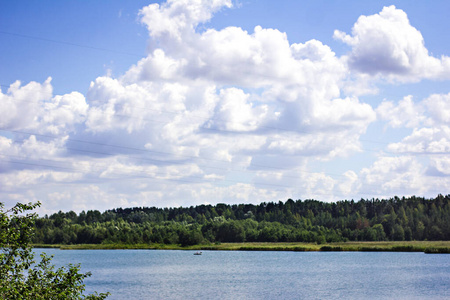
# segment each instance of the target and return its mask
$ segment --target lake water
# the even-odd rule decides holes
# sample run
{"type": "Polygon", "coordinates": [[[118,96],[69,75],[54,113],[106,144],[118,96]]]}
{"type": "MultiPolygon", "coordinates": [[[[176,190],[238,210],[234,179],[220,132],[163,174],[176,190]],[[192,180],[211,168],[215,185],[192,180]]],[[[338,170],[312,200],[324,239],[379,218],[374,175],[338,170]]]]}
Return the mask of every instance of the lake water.
{"type": "Polygon", "coordinates": [[[91,271],[93,275],[85,280],[87,292],[111,292],[109,299],[450,299],[450,254],[440,254],[371,252],[328,252],[204,251],[201,256],[193,255],[194,251],[156,250],[76,250],[34,249],[38,253],[43,252],[54,255],[53,263],[58,266],[70,263],[81,263],[83,272],[91,271]]]}

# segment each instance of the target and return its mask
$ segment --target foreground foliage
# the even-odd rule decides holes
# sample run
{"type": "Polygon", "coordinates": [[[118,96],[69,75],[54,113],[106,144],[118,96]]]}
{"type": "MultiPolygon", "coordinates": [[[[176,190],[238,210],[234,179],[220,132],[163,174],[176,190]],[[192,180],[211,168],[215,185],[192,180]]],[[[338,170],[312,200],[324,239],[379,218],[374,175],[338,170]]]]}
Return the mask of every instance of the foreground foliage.
{"type": "Polygon", "coordinates": [[[56,268],[51,264],[51,257],[42,254],[40,263],[34,262],[34,255],[29,244],[34,233],[34,224],[36,216],[34,213],[24,213],[35,208],[41,204],[18,204],[8,211],[4,211],[4,205],[0,203],[0,293],[0,299],[103,299],[107,297],[107,294],[97,294],[85,296],[83,294],[85,287],[83,280],[91,274],[89,273],[80,273],[80,265],[70,265],[66,267],[56,268]]]}
{"type": "Polygon", "coordinates": [[[320,244],[353,241],[399,241],[450,240],[450,196],[439,195],[433,199],[426,199],[417,197],[401,198],[396,197],[385,200],[376,199],[355,201],[340,201],[332,204],[314,200],[296,201],[290,199],[285,202],[252,204],[229,205],[225,204],[192,206],[188,208],[163,208],[149,207],[119,208],[102,212],[92,210],[78,214],[74,212],[59,212],[36,220],[37,232],[33,243],[50,244],[177,244],[184,246],[200,244],[256,242],[303,242],[320,244]]]}

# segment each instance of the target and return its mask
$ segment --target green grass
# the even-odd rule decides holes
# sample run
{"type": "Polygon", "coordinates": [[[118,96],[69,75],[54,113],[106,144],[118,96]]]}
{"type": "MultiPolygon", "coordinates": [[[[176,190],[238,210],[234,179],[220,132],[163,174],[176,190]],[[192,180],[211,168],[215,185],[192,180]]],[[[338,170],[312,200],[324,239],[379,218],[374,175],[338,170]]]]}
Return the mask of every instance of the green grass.
{"type": "Polygon", "coordinates": [[[64,250],[101,249],[148,249],[183,250],[206,250],[249,251],[381,251],[404,252],[446,253],[450,253],[450,241],[407,241],[403,242],[353,242],[329,243],[320,245],[311,243],[227,243],[187,246],[183,247],[179,245],[151,244],[88,244],[66,245],[58,245],[36,244],[32,247],[39,248],[58,248],[64,250]]]}

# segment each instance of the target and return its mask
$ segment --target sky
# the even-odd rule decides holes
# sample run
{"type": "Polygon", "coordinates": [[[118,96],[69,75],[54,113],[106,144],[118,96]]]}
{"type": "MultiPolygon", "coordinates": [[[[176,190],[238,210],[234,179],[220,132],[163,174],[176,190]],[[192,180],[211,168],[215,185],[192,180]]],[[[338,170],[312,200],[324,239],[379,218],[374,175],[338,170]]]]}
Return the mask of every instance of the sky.
{"type": "Polygon", "coordinates": [[[450,192],[450,26],[448,1],[322,1],[208,0],[146,1],[101,0],[97,1],[0,1],[0,200],[7,208],[18,202],[42,202],[39,213],[148,206],[173,207],[223,203],[231,204],[313,199],[329,202],[333,201],[411,196],[432,197],[450,192]]]}

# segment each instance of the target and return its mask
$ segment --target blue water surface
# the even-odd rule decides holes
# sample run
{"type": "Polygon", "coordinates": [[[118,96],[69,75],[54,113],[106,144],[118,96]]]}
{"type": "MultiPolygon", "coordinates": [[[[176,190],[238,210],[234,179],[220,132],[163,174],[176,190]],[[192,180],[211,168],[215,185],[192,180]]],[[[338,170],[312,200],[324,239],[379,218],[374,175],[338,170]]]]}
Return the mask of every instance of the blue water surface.
{"type": "Polygon", "coordinates": [[[160,250],[76,250],[34,249],[37,254],[43,252],[54,255],[53,263],[59,266],[71,263],[81,263],[83,273],[89,271],[94,275],[85,280],[87,293],[109,291],[112,295],[107,299],[450,299],[450,255],[440,254],[373,252],[295,252],[243,251],[203,251],[203,255],[193,255],[194,251],[160,250]]]}

